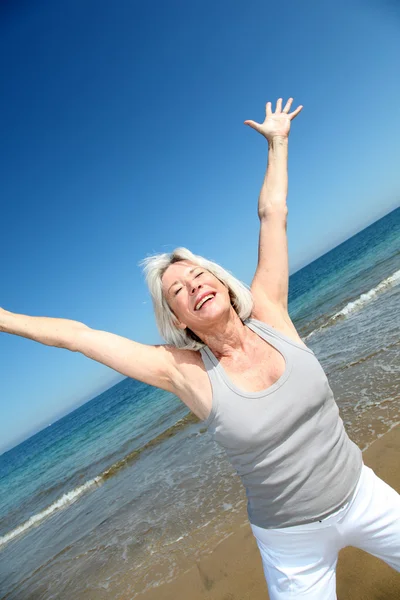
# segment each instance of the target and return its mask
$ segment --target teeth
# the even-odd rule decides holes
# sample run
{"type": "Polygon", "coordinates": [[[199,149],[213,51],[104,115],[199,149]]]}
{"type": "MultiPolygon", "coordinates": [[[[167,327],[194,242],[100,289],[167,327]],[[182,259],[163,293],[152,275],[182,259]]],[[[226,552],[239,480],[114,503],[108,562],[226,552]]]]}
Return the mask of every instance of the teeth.
{"type": "Polygon", "coordinates": [[[210,294],[206,296],[196,305],[195,309],[198,310],[199,310],[206,300],[210,298],[212,298],[215,296],[212,294],[210,294]]]}

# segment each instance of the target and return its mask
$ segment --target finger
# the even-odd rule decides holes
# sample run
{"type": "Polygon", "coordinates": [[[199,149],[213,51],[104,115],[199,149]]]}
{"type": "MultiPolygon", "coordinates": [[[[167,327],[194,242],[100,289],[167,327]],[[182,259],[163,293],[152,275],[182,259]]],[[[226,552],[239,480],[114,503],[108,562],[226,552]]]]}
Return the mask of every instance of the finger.
{"type": "Polygon", "coordinates": [[[271,116],[272,116],[271,103],[272,102],[267,102],[266,107],[266,116],[267,118],[271,116]]]}
{"type": "Polygon", "coordinates": [[[259,132],[261,127],[261,125],[251,120],[248,120],[244,121],[244,124],[249,126],[253,128],[254,129],[259,132]]]}
{"type": "Polygon", "coordinates": [[[293,101],[293,98],[289,98],[283,110],[284,113],[289,113],[287,112],[291,109],[290,108],[293,101]]]}
{"type": "Polygon", "coordinates": [[[301,111],[303,109],[303,105],[300,105],[297,109],[288,115],[291,120],[295,118],[301,111]]]}
{"type": "Polygon", "coordinates": [[[275,113],[281,113],[282,109],[282,98],[280,98],[277,100],[275,113]]]}

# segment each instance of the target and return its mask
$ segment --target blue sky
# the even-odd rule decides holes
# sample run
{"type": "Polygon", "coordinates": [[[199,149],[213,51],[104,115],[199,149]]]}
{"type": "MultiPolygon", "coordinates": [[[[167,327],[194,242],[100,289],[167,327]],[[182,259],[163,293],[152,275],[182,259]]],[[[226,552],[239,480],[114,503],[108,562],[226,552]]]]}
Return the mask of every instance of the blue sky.
{"type": "MultiPolygon", "coordinates": [[[[399,31],[400,15],[393,2],[325,2],[213,1],[148,2],[85,0],[27,2],[21,1],[0,3],[1,92],[0,97],[0,165],[2,186],[0,251],[2,260],[0,306],[15,313],[72,319],[146,343],[160,343],[150,301],[138,261],[149,254],[185,246],[220,263],[249,285],[256,266],[258,234],[257,201],[266,165],[267,141],[242,122],[247,119],[263,121],[266,101],[292,97],[305,108],[292,124],[289,154],[288,226],[290,274],[399,205],[398,134],[400,123],[399,31]]],[[[80,355],[0,333],[0,451],[10,447],[121,379],[117,373],[80,355]]]]}

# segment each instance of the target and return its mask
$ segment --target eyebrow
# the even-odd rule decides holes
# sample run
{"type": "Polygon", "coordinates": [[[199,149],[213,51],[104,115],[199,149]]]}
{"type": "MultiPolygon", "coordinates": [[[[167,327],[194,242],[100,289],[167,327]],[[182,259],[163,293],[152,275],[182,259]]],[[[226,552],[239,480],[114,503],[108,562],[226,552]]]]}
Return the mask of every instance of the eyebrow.
{"type": "MultiPolygon", "coordinates": [[[[180,281],[177,280],[169,287],[168,292],[169,294],[170,289],[180,281]]],[[[189,272],[189,274],[194,273],[192,272],[196,270],[197,269],[202,267],[196,267],[192,268],[189,272]]]]}

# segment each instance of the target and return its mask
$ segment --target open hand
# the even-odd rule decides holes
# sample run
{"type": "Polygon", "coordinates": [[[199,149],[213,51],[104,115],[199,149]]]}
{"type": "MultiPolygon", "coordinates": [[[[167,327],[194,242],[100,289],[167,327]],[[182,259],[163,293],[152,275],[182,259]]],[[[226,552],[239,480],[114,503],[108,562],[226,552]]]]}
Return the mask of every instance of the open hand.
{"type": "Polygon", "coordinates": [[[290,130],[291,121],[299,114],[303,107],[301,104],[294,112],[289,113],[294,98],[289,98],[283,110],[282,109],[282,97],[277,100],[275,112],[273,113],[271,109],[271,102],[267,102],[266,107],[266,118],[262,124],[249,120],[244,121],[244,124],[248,125],[260,133],[269,141],[276,136],[288,137],[290,130]]]}

